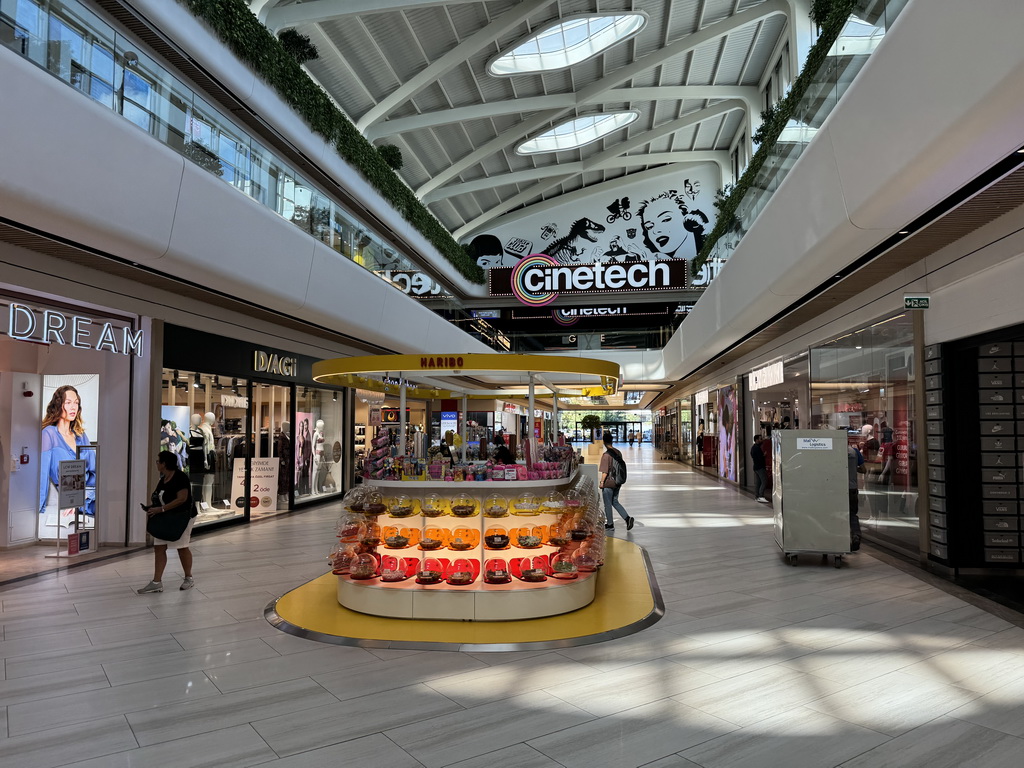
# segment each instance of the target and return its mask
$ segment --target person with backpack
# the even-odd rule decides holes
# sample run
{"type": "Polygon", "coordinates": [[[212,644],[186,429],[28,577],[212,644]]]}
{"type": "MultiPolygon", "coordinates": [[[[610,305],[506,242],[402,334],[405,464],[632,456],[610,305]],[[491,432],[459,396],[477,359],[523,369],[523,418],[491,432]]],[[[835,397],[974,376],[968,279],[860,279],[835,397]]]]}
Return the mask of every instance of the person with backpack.
{"type": "Polygon", "coordinates": [[[614,530],[613,507],[625,521],[627,531],[632,529],[634,525],[634,518],[629,516],[627,510],[618,502],[618,494],[627,477],[626,465],[620,451],[612,446],[612,432],[606,431],[603,437],[605,451],[601,458],[599,468],[599,486],[602,490],[606,521],[605,530],[614,530]]]}

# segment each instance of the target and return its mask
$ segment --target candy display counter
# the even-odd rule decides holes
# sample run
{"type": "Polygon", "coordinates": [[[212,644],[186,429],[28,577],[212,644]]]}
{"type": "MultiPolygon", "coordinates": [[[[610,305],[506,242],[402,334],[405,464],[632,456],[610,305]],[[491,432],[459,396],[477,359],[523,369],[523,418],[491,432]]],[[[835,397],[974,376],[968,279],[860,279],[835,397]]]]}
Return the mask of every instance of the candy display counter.
{"type": "Polygon", "coordinates": [[[491,621],[544,617],[573,611],[593,601],[597,572],[603,556],[603,529],[593,481],[577,474],[569,479],[451,483],[400,481],[370,481],[346,495],[346,510],[339,521],[337,543],[330,555],[331,568],[338,578],[338,603],[366,614],[398,618],[481,620],[491,621]]]}

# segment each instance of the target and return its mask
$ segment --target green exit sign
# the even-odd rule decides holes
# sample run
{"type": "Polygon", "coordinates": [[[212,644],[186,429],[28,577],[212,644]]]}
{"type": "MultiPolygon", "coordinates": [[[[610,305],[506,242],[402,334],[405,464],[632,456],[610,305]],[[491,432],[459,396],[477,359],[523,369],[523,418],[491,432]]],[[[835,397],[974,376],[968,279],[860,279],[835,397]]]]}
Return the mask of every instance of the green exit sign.
{"type": "Polygon", "coordinates": [[[930,296],[904,296],[904,309],[928,309],[930,305],[930,296]]]}

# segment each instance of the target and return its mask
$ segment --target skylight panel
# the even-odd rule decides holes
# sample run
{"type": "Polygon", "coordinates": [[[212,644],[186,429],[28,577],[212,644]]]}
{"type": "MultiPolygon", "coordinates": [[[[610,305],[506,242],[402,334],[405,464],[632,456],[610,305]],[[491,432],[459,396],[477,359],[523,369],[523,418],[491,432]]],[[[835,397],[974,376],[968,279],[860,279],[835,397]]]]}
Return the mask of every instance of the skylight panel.
{"type": "Polygon", "coordinates": [[[516,154],[525,155],[572,150],[594,142],[615,131],[627,126],[639,117],[639,112],[634,110],[592,115],[580,117],[564,122],[541,134],[520,144],[516,149],[516,154]]]}
{"type": "Polygon", "coordinates": [[[492,75],[503,76],[550,71],[567,68],[586,60],[637,34],[647,23],[647,14],[636,12],[624,13],[575,16],[544,28],[518,43],[515,47],[498,55],[488,65],[487,70],[492,75]]]}

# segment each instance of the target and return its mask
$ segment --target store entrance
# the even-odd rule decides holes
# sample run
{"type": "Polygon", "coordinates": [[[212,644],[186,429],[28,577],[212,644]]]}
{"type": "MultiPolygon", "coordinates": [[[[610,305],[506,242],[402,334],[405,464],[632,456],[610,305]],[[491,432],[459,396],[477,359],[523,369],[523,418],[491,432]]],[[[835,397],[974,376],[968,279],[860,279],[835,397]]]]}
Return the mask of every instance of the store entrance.
{"type": "Polygon", "coordinates": [[[252,387],[252,422],[256,431],[249,489],[250,519],[256,519],[291,509],[293,495],[308,494],[312,483],[313,461],[312,456],[313,444],[310,414],[303,413],[295,414],[297,426],[293,443],[292,408],[293,386],[253,380],[252,387]]]}

